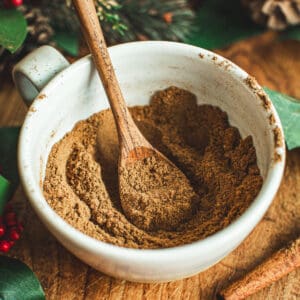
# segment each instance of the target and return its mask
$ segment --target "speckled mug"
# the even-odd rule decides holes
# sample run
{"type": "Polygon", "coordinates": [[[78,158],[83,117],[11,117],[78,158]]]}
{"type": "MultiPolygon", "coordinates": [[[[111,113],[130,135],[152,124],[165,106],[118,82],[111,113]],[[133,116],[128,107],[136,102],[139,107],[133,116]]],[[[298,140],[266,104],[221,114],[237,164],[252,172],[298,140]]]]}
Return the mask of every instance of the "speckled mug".
{"type": "Polygon", "coordinates": [[[53,235],[71,252],[80,259],[94,268],[112,276],[132,281],[147,282],[157,282],[170,281],[190,276],[202,271],[218,262],[236,248],[247,236],[261,219],[271,203],[280,184],[284,168],[285,158],[285,148],[281,123],[271,102],[258,84],[247,73],[231,62],[216,54],[194,46],[169,42],[135,42],[111,47],[109,50],[121,88],[129,106],[148,104],[151,95],[156,91],[174,85],[189,90],[197,96],[199,104],[207,103],[218,106],[228,113],[231,124],[238,127],[243,137],[252,134],[257,153],[258,163],[264,182],[261,191],[247,210],[229,226],[202,240],[190,244],[166,249],[144,250],[123,248],[96,240],[73,228],[55,213],[44,198],[40,184],[43,179],[48,155],[53,144],[63,137],[74,125],[77,121],[87,118],[94,113],[109,107],[105,93],[90,56],[86,56],[71,65],[54,49],[48,46],[41,47],[22,60],[15,68],[13,73],[15,83],[24,99],[31,105],[22,128],[19,140],[18,161],[21,181],[31,204],[37,215],[53,235]]]}

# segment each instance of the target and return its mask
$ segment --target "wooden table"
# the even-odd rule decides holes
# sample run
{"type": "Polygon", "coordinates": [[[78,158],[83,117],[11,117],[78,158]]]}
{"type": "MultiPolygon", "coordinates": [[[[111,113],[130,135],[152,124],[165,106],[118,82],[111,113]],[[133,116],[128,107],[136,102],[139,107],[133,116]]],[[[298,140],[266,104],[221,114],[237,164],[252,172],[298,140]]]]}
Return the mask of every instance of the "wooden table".
{"type": "MultiPolygon", "coordinates": [[[[21,189],[18,190],[14,200],[17,204],[18,213],[22,214],[25,224],[25,230],[22,238],[12,250],[11,254],[28,264],[34,271],[40,280],[48,299],[214,299],[216,292],[244,274],[263,260],[291,239],[295,238],[300,232],[300,148],[289,152],[287,158],[287,165],[281,186],[276,198],[264,218],[247,239],[232,253],[215,266],[200,274],[184,280],[162,284],[146,284],[132,283],[112,278],[90,268],[78,260],[60,245],[43,226],[32,211],[21,189]]],[[[255,77],[263,85],[290,95],[300,99],[300,43],[291,41],[276,41],[274,33],[265,35],[240,42],[224,50],[218,52],[235,62],[255,77]]],[[[0,126],[9,125],[21,125],[26,112],[26,108],[12,85],[6,82],[0,89],[0,126]]],[[[300,299],[300,268],[274,284],[248,299],[300,299]]]]}

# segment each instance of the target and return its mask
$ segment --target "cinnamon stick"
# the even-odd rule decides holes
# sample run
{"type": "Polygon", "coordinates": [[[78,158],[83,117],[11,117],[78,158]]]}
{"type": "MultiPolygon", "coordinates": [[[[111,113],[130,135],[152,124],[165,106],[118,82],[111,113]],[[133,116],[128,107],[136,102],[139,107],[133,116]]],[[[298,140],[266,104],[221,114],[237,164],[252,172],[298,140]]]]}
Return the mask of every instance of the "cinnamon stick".
{"type": "Polygon", "coordinates": [[[234,300],[243,299],[257,292],[267,286],[278,280],[295,269],[300,266],[300,236],[296,240],[290,243],[285,247],[276,252],[269,258],[239,280],[235,282],[223,290],[217,295],[218,299],[230,300],[234,300]]]}

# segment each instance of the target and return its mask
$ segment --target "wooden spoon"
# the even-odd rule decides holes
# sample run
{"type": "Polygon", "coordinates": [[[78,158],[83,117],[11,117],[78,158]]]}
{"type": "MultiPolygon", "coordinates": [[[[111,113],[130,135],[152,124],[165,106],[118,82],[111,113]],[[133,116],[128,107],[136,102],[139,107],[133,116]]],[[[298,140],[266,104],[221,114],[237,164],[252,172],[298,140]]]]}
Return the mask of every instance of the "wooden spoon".
{"type": "MultiPolygon", "coordinates": [[[[120,178],[120,171],[137,162],[154,156],[173,168],[175,173],[180,174],[179,181],[188,181],[184,174],[171,162],[148,142],[139,130],[133,120],[126,105],[115,74],[96,12],[93,0],[72,0],[76,9],[86,41],[88,45],[96,67],[100,76],[110,104],[114,117],[118,133],[120,154],[119,161],[119,182],[120,192],[122,189],[120,178]]],[[[132,203],[128,203],[121,193],[121,203],[126,216],[134,223],[135,218],[131,213],[140,207],[140,203],[135,203],[131,196],[132,203]],[[134,209],[131,209],[131,204],[134,209]]],[[[169,228],[167,222],[172,223],[172,220],[161,221],[157,216],[149,216],[150,220],[144,228],[147,229],[169,228]]],[[[178,201],[180,204],[178,208],[181,212],[182,218],[187,218],[191,210],[191,201],[182,205],[182,201],[178,201]]],[[[173,207],[171,213],[161,206],[161,215],[174,220],[173,216],[176,212],[176,207],[177,203],[170,203],[173,207]]],[[[142,227],[146,220],[136,221],[137,226],[142,227]]],[[[145,206],[140,213],[140,218],[145,212],[145,206]]],[[[180,220],[175,224],[173,222],[172,227],[177,225],[180,220]]],[[[189,186],[189,192],[193,189],[189,186]]],[[[184,194],[188,191],[183,190],[184,194]]]]}

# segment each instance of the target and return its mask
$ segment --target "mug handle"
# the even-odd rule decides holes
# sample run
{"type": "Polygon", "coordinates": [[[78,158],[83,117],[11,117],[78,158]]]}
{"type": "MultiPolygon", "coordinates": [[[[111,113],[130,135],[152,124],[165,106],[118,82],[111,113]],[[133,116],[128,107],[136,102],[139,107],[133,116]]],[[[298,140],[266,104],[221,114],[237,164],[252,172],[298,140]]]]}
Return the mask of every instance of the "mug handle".
{"type": "Polygon", "coordinates": [[[69,63],[63,55],[54,48],[50,46],[43,46],[38,48],[23,58],[20,62],[16,64],[13,70],[13,79],[16,86],[25,103],[30,106],[33,101],[39,93],[44,86],[57,74],[69,66],[69,63]]]}

